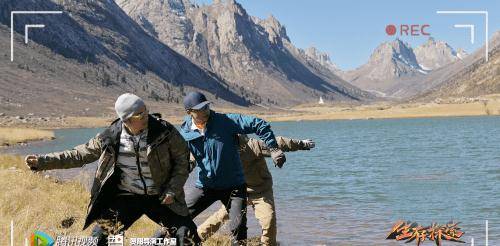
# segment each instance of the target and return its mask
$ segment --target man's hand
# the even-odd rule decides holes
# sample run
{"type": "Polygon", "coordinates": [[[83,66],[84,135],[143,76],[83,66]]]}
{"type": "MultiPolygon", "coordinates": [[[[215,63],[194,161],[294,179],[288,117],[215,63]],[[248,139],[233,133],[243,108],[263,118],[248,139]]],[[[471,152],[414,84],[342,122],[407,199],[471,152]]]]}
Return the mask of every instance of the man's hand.
{"type": "Polygon", "coordinates": [[[35,155],[27,155],[25,158],[25,163],[29,168],[31,170],[37,170],[38,168],[38,157],[35,155]]]}
{"type": "Polygon", "coordinates": [[[168,205],[173,203],[174,201],[174,197],[173,195],[168,193],[168,195],[167,193],[164,199],[163,198],[162,204],[168,205]]]}
{"type": "Polygon", "coordinates": [[[271,158],[272,158],[275,165],[276,166],[280,168],[281,168],[286,161],[286,158],[283,152],[283,151],[278,148],[271,148],[270,150],[271,154],[271,158]]]}
{"type": "Polygon", "coordinates": [[[303,147],[307,150],[309,150],[315,147],[315,142],[313,140],[309,139],[304,139],[306,140],[301,140],[301,143],[303,147]]]}

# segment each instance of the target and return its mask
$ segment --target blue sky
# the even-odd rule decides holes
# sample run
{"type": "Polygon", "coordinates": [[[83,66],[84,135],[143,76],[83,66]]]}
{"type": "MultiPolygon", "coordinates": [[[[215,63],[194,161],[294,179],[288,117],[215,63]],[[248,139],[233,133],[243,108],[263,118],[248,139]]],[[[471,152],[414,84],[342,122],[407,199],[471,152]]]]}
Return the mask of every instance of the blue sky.
{"type": "MultiPolygon", "coordinates": [[[[390,36],[386,34],[385,27],[389,24],[399,25],[404,24],[431,25],[426,30],[437,40],[443,40],[449,43],[454,48],[462,48],[470,53],[484,44],[484,15],[450,15],[436,14],[436,10],[484,10],[489,12],[489,35],[500,29],[500,0],[425,0],[415,1],[393,0],[307,0],[238,0],[250,15],[265,18],[272,14],[286,27],[289,36],[294,44],[300,48],[314,46],[330,55],[334,63],[344,70],[353,69],[365,63],[373,51],[381,42],[393,40],[397,37],[409,43],[413,48],[427,41],[428,36],[390,36]],[[463,28],[455,28],[454,24],[475,24],[475,44],[470,44],[470,30],[463,28]]],[[[196,0],[197,3],[211,3],[211,0],[196,0]]]]}

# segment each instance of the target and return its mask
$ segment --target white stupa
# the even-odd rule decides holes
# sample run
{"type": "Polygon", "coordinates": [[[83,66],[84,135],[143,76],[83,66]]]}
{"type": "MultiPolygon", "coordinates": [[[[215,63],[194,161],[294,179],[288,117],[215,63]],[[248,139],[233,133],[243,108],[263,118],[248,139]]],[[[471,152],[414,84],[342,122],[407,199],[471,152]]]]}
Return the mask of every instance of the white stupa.
{"type": "Polygon", "coordinates": [[[324,104],[324,101],[322,97],[320,95],[320,98],[318,104],[324,104]]]}

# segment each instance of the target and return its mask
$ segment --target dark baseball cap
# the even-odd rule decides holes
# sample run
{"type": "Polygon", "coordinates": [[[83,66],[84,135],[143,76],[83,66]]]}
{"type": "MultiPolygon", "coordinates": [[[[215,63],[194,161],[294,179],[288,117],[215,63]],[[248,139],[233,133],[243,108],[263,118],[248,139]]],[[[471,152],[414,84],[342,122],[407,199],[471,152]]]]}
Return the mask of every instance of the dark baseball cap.
{"type": "Polygon", "coordinates": [[[199,92],[191,92],[185,96],[183,101],[185,109],[187,110],[192,109],[197,110],[201,109],[210,103],[211,102],[206,99],[205,95],[199,92]]]}

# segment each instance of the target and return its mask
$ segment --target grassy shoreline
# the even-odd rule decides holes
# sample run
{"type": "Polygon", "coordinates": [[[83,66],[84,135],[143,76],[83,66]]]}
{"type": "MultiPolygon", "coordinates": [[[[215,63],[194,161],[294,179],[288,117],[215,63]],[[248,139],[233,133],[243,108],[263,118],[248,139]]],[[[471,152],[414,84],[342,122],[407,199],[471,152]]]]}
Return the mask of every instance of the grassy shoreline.
{"type": "MultiPolygon", "coordinates": [[[[21,156],[16,156],[4,155],[0,157],[0,185],[5,188],[0,193],[0,202],[2,205],[0,209],[0,231],[9,232],[10,220],[14,221],[14,237],[17,242],[24,242],[24,238],[28,238],[33,231],[38,229],[47,233],[52,236],[59,234],[88,235],[89,231],[81,232],[88,199],[84,187],[75,182],[70,182],[63,184],[40,174],[32,172],[25,167],[24,162],[21,156]],[[74,222],[69,226],[63,227],[62,221],[71,218],[74,222]]],[[[5,233],[1,236],[2,241],[9,242],[9,233],[5,233]]]]}
{"type": "MultiPolygon", "coordinates": [[[[43,173],[35,173],[31,171],[24,165],[24,161],[21,156],[7,155],[0,155],[0,186],[4,187],[0,193],[0,231],[5,232],[0,235],[0,241],[10,243],[10,223],[14,220],[14,237],[16,245],[23,244],[25,238],[29,238],[35,230],[40,230],[55,238],[56,235],[83,236],[89,236],[93,225],[82,231],[89,199],[89,194],[82,184],[76,181],[62,182],[54,179],[43,173]]],[[[126,233],[126,237],[150,237],[158,227],[155,223],[143,215],[126,233]]],[[[230,245],[228,237],[222,234],[217,234],[202,244],[206,246],[225,245],[230,245]]],[[[250,238],[248,245],[258,245],[258,238],[250,238]]]]}
{"type": "Polygon", "coordinates": [[[49,130],[36,129],[18,128],[8,128],[0,127],[0,146],[8,146],[12,145],[25,143],[29,141],[33,141],[50,140],[54,139],[54,132],[49,130]]]}

